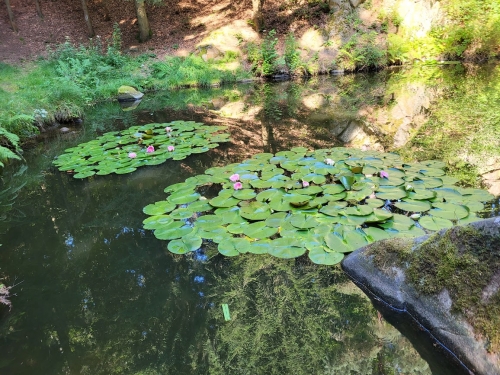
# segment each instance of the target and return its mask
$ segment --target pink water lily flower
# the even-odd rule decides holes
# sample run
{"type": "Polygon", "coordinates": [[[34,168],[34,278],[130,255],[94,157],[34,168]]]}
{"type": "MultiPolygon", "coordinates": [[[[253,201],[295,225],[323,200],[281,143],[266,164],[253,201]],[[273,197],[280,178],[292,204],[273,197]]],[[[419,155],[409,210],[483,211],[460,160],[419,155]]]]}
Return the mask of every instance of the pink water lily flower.
{"type": "Polygon", "coordinates": [[[237,182],[240,178],[239,174],[234,174],[229,177],[230,181],[235,182],[237,182]]]}
{"type": "Polygon", "coordinates": [[[305,181],[302,181],[302,186],[304,187],[308,187],[309,186],[309,182],[305,181]]]}
{"type": "Polygon", "coordinates": [[[130,152],[128,155],[129,158],[136,158],[137,156],[138,155],[134,152],[130,152]]]}
{"type": "Polygon", "coordinates": [[[384,171],[380,171],[379,175],[380,175],[381,178],[385,178],[388,179],[389,177],[389,176],[388,172],[384,171]]]}
{"type": "Polygon", "coordinates": [[[167,148],[168,151],[171,152],[175,150],[175,147],[171,145],[170,144],[167,148]]]}
{"type": "Polygon", "coordinates": [[[153,153],[155,150],[153,145],[151,145],[147,147],[146,152],[149,153],[153,153]]]}
{"type": "Polygon", "coordinates": [[[335,161],[329,158],[326,158],[324,162],[328,165],[329,165],[333,166],[335,163],[335,161]]]}
{"type": "Polygon", "coordinates": [[[165,129],[165,130],[167,133],[172,131],[172,128],[167,126],[165,129]]]}
{"type": "Polygon", "coordinates": [[[239,190],[242,189],[242,184],[241,182],[238,182],[234,183],[233,187],[235,190],[239,190]]]}

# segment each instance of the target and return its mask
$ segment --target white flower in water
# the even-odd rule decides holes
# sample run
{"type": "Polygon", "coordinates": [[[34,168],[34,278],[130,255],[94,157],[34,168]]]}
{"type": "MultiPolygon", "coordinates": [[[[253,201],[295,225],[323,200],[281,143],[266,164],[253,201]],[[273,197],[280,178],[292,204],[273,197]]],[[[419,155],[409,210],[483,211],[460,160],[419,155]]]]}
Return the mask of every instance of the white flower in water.
{"type": "Polygon", "coordinates": [[[326,158],[324,162],[328,165],[329,165],[333,166],[335,163],[335,161],[329,158],[326,158]]]}

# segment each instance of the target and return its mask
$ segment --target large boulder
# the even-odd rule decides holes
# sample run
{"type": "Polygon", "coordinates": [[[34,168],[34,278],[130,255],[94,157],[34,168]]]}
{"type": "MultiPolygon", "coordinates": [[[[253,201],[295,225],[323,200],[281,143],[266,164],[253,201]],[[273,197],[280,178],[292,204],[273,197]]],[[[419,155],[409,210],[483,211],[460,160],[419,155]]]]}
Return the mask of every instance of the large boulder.
{"type": "Polygon", "coordinates": [[[484,375],[500,375],[500,217],[440,231],[436,234],[415,238],[395,238],[374,243],[358,250],[345,259],[342,264],[343,269],[366,294],[376,301],[393,310],[407,315],[408,319],[417,321],[419,327],[428,333],[429,337],[443,347],[443,352],[450,353],[450,358],[461,365],[465,373],[484,375]]]}
{"type": "Polygon", "coordinates": [[[118,101],[123,102],[141,100],[144,95],[143,93],[130,86],[120,86],[118,90],[118,101]]]}

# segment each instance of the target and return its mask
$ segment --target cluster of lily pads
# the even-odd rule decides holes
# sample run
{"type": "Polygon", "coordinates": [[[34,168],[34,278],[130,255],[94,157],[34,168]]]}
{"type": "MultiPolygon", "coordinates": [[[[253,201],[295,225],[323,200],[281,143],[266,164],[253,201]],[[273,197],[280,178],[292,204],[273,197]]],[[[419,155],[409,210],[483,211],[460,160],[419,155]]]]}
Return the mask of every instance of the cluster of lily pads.
{"type": "Polygon", "coordinates": [[[134,172],[138,167],[156,165],[163,163],[168,159],[181,160],[194,153],[202,153],[218,146],[218,143],[229,141],[229,134],[220,132],[226,130],[226,126],[209,126],[191,121],[176,121],[169,123],[153,123],[140,126],[134,126],[126,130],[109,132],[96,139],[68,149],[53,162],[60,170],[74,173],[74,178],[85,178],[95,175],[124,174],[134,172]]]}
{"type": "Polygon", "coordinates": [[[494,197],[485,190],[455,187],[456,179],[445,175],[443,161],[427,161],[416,163],[404,163],[397,154],[341,148],[325,149],[313,151],[298,147],[275,154],[262,153],[242,162],[208,169],[204,174],[189,178],[184,182],[169,186],[165,190],[169,195],[166,199],[144,207],[144,213],[151,216],[144,220],[144,228],[152,230],[158,239],[169,240],[168,248],[172,253],[182,254],[199,249],[204,241],[211,241],[217,244],[219,253],[228,256],[235,256],[241,253],[269,254],[282,258],[295,258],[307,253],[314,263],[331,265],[340,262],[345,254],[374,241],[395,236],[419,236],[432,231],[478,220],[477,212],[484,208],[483,203],[494,197]]]}

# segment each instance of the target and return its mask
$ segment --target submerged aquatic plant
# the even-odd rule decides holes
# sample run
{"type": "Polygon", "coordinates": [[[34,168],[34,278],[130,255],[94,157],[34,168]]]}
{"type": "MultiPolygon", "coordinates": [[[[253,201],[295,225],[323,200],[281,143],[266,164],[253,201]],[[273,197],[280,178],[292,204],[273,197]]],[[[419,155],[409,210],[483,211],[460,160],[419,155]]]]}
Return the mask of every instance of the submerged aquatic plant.
{"type": "Polygon", "coordinates": [[[443,161],[425,161],[417,163],[404,163],[397,154],[342,148],[324,149],[313,151],[298,147],[275,154],[262,153],[242,162],[208,169],[205,174],[192,177],[166,188],[167,199],[146,206],[143,211],[151,217],[144,220],[144,228],[153,230],[157,239],[170,240],[168,248],[171,252],[181,254],[199,249],[204,240],[218,243],[218,252],[229,257],[242,253],[269,254],[282,258],[293,258],[306,254],[316,264],[334,264],[340,262],[345,254],[376,240],[392,237],[415,237],[433,231],[478,220],[476,213],[484,208],[483,203],[494,197],[486,191],[455,186],[457,180],[445,175],[443,161]],[[200,192],[218,191],[218,195],[203,197],[200,192]],[[210,190],[204,185],[213,185],[210,190]]]}
{"type": "Polygon", "coordinates": [[[90,141],[68,149],[53,162],[59,170],[73,172],[75,178],[85,178],[93,175],[122,174],[130,173],[142,166],[163,164],[167,159],[181,160],[194,153],[202,153],[218,146],[219,142],[229,142],[229,133],[219,133],[227,128],[223,126],[208,126],[192,121],[175,121],[168,124],[160,123],[155,123],[139,126],[134,126],[126,130],[109,132],[95,140],[90,141]],[[166,134],[164,129],[169,129],[166,134]]]}

